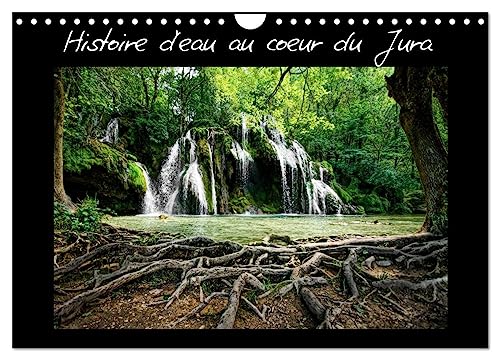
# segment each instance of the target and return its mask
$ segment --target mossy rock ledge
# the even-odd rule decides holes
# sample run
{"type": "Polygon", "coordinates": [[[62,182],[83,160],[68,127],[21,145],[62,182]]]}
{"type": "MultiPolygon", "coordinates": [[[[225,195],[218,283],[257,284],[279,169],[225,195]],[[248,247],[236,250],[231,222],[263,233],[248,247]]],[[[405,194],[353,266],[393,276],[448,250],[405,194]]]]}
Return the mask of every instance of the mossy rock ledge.
{"type": "Polygon", "coordinates": [[[146,183],[140,167],[124,153],[105,144],[93,140],[89,145],[78,150],[72,154],[65,154],[64,175],[65,188],[68,195],[74,200],[83,199],[87,196],[98,198],[100,208],[109,209],[120,215],[136,214],[141,212],[143,197],[146,190],[146,183]]]}

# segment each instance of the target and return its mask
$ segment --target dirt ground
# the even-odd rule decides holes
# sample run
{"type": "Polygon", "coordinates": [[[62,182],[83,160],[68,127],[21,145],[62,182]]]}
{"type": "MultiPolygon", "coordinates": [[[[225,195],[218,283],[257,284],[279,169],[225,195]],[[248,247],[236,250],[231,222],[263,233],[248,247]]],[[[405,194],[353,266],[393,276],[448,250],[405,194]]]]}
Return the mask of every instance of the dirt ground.
{"type": "MultiPolygon", "coordinates": [[[[358,300],[350,302],[341,289],[330,284],[310,288],[324,304],[341,310],[334,321],[337,329],[356,329],[375,328],[398,329],[431,329],[447,327],[447,296],[441,293],[433,303],[433,290],[418,291],[402,290],[393,291],[373,290],[367,293],[361,292],[358,300]]],[[[59,328],[82,329],[169,329],[172,322],[185,315],[200,303],[200,292],[198,288],[187,291],[165,311],[163,304],[155,305],[148,304],[164,299],[174,291],[175,283],[161,284],[163,279],[158,276],[153,276],[125,286],[117,290],[108,296],[89,305],[82,314],[59,328]]],[[[269,308],[264,321],[241,300],[234,327],[242,329],[315,329],[319,324],[293,290],[287,293],[284,297],[270,295],[262,299],[256,299],[255,290],[248,289],[243,294],[261,310],[265,304],[269,308]]],[[[175,328],[198,329],[215,328],[228,303],[227,298],[221,297],[212,299],[207,307],[197,314],[178,324],[175,328]]],[[[385,272],[389,276],[394,275],[395,269],[377,268],[371,271],[375,273],[385,272]]],[[[205,292],[223,290],[219,283],[219,289],[210,289],[205,287],[205,292]]],[[[66,297],[59,297],[55,305],[60,304],[66,297]]],[[[230,287],[226,285],[226,291],[230,292],[230,287]]]]}

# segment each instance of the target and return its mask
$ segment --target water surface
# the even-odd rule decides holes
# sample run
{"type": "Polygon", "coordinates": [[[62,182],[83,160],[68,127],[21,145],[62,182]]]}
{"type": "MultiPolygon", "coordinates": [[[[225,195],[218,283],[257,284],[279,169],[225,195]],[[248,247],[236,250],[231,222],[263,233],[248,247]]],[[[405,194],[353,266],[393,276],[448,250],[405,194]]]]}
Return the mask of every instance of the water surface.
{"type": "Polygon", "coordinates": [[[269,234],[282,235],[288,235],[292,239],[300,239],[313,237],[351,234],[368,235],[392,235],[413,233],[418,231],[424,220],[424,215],[341,216],[331,215],[326,216],[312,215],[223,215],[211,216],[181,215],[169,216],[165,219],[160,219],[158,215],[141,215],[135,216],[113,217],[105,221],[112,225],[131,229],[153,231],[162,231],[172,233],[179,233],[185,236],[203,235],[218,240],[229,240],[244,243],[260,240],[269,234]]]}

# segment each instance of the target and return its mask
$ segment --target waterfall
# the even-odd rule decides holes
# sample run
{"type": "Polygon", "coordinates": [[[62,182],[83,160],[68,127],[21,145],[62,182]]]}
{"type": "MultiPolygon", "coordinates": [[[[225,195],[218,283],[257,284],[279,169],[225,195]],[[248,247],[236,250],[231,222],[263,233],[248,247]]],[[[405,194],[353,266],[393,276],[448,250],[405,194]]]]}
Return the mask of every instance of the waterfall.
{"type": "Polygon", "coordinates": [[[211,182],[212,202],[213,211],[214,215],[217,215],[217,202],[215,184],[214,168],[213,163],[213,159],[212,152],[210,144],[207,144],[210,163],[211,182]]]}
{"type": "Polygon", "coordinates": [[[246,126],[246,119],[244,114],[242,114],[242,130],[241,128],[242,136],[242,142],[241,144],[243,149],[246,149],[247,145],[248,137],[248,130],[246,126]]]}
{"type": "Polygon", "coordinates": [[[324,182],[324,168],[320,167],[319,172],[320,179],[315,179],[315,175],[312,168],[312,164],[309,156],[303,147],[298,141],[294,140],[289,148],[287,145],[285,139],[282,133],[275,129],[267,128],[269,135],[268,140],[274,149],[278,160],[280,164],[282,188],[283,210],[286,214],[298,209],[302,212],[307,212],[310,214],[327,214],[327,199],[330,198],[337,204],[337,213],[339,214],[343,203],[336,193],[329,185],[324,182]],[[299,200],[301,201],[300,207],[294,202],[299,200]],[[299,189],[302,196],[298,200],[298,193],[299,189]],[[298,171],[301,175],[296,175],[298,171]]]}
{"type": "MultiPolygon", "coordinates": [[[[333,189],[329,185],[325,184],[322,180],[312,179],[313,193],[313,202],[312,206],[314,213],[319,214],[326,214],[327,207],[326,206],[326,200],[328,196],[331,196],[337,204],[339,209],[340,209],[342,201],[333,189]],[[320,202],[322,206],[320,208],[320,202]]],[[[338,209],[337,214],[341,213],[338,209]]]]}
{"type": "Polygon", "coordinates": [[[249,166],[250,162],[253,162],[253,158],[251,156],[247,151],[242,148],[238,142],[233,140],[232,145],[230,150],[233,155],[238,162],[238,170],[241,181],[243,187],[246,187],[248,181],[249,175],[249,166]]]}
{"type": "Polygon", "coordinates": [[[148,171],[142,163],[136,162],[137,166],[141,169],[146,183],[146,192],[144,196],[143,203],[143,208],[142,210],[144,214],[149,214],[157,212],[156,195],[151,182],[148,171]]]}
{"type": "Polygon", "coordinates": [[[202,176],[199,169],[196,152],[197,146],[189,130],[183,137],[179,138],[171,149],[168,156],[161,169],[159,180],[159,193],[158,195],[162,210],[169,214],[177,212],[182,213],[186,212],[183,206],[180,202],[179,193],[183,194],[182,198],[186,203],[188,193],[192,194],[196,200],[198,208],[197,214],[207,214],[208,208],[202,176]],[[189,145],[189,163],[184,162],[182,154],[189,145]],[[187,170],[184,170],[187,165],[187,170]]]}
{"type": "Polygon", "coordinates": [[[195,195],[198,200],[199,204],[199,209],[198,214],[202,215],[206,215],[208,211],[208,206],[205,194],[204,186],[201,174],[200,174],[197,159],[189,165],[189,166],[183,177],[183,182],[182,180],[184,199],[186,200],[189,189],[193,195],[195,195]]]}
{"type": "Polygon", "coordinates": [[[246,149],[248,140],[248,130],[246,126],[246,121],[245,116],[246,115],[242,114],[241,137],[241,146],[237,141],[233,140],[232,145],[230,150],[234,157],[238,162],[238,172],[242,187],[246,188],[248,182],[249,176],[249,172],[250,162],[253,162],[253,159],[246,149]]]}
{"type": "Polygon", "coordinates": [[[292,210],[292,199],[290,191],[290,187],[288,186],[287,173],[287,165],[292,169],[292,175],[294,169],[297,169],[297,159],[293,151],[288,149],[284,138],[283,134],[274,129],[270,129],[271,138],[268,140],[275,150],[278,159],[280,164],[282,183],[283,211],[286,213],[290,213],[292,210]]]}
{"type": "Polygon", "coordinates": [[[171,149],[167,159],[161,169],[159,180],[159,190],[161,198],[161,205],[164,211],[170,214],[173,214],[173,208],[178,192],[178,182],[181,168],[180,155],[180,143],[181,139],[177,140],[171,149]]]}
{"type": "Polygon", "coordinates": [[[195,161],[196,157],[196,152],[195,154],[196,148],[196,144],[191,135],[191,131],[189,130],[183,138],[184,142],[183,140],[184,145],[185,145],[187,141],[190,145],[190,149],[189,153],[190,157],[190,163],[192,163],[195,161]]]}
{"type": "Polygon", "coordinates": [[[102,137],[100,141],[105,142],[111,144],[115,144],[118,140],[118,119],[114,118],[108,123],[104,137],[102,137]]]}
{"type": "MultiPolygon", "coordinates": [[[[213,143],[212,134],[209,129],[207,145],[208,164],[204,162],[202,168],[198,158],[199,150],[195,137],[196,133],[188,131],[173,144],[162,166],[155,191],[154,184],[150,179],[144,166],[140,165],[146,179],[147,191],[144,200],[144,213],[151,213],[157,211],[163,211],[170,214],[181,214],[194,213],[203,215],[208,214],[207,192],[210,192],[214,215],[218,213],[218,207],[216,187],[214,148],[209,144],[213,143]],[[208,176],[210,176],[210,191],[208,185],[208,176]]],[[[302,145],[296,139],[289,144],[282,133],[278,130],[269,126],[266,122],[260,123],[279,163],[281,175],[283,213],[299,212],[297,213],[322,214],[332,213],[333,208],[339,214],[345,207],[338,195],[324,180],[329,178],[325,175],[326,169],[320,166],[318,170],[314,170],[311,158],[302,145]]],[[[248,151],[248,131],[244,115],[242,115],[241,132],[241,143],[233,139],[230,150],[238,165],[238,176],[244,189],[248,183],[250,162],[254,161],[248,151]]]]}
{"type": "Polygon", "coordinates": [[[305,150],[302,146],[298,141],[294,140],[292,144],[296,155],[298,167],[300,171],[302,179],[302,205],[305,212],[306,200],[304,195],[307,195],[307,201],[308,213],[311,214],[312,212],[312,195],[310,187],[307,185],[309,180],[312,176],[309,156],[305,150]]]}

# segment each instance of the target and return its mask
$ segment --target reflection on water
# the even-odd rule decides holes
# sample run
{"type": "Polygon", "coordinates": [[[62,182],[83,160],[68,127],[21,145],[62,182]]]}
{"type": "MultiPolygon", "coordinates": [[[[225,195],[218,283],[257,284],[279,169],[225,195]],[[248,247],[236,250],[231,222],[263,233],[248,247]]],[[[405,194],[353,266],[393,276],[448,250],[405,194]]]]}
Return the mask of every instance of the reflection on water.
{"type": "Polygon", "coordinates": [[[202,235],[218,240],[229,240],[244,243],[260,240],[269,234],[286,235],[293,239],[349,234],[370,235],[385,235],[406,234],[418,231],[424,220],[424,215],[342,216],[284,215],[234,215],[200,216],[176,215],[161,219],[158,215],[148,216],[143,215],[137,216],[113,217],[106,221],[112,225],[134,229],[152,231],[162,231],[172,233],[179,233],[187,236],[202,235]]]}

